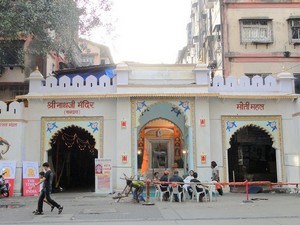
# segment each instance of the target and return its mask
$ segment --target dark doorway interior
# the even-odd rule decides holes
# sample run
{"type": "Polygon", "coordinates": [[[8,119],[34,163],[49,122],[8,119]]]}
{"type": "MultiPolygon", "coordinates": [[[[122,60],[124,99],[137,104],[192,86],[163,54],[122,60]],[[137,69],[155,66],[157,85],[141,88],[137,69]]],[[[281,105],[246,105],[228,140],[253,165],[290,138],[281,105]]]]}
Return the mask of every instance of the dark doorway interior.
{"type": "Polygon", "coordinates": [[[95,140],[91,134],[87,131],[77,126],[71,126],[62,129],[53,136],[51,140],[51,145],[52,149],[48,153],[48,157],[50,162],[53,166],[55,174],[54,185],[56,189],[60,187],[64,190],[71,191],[94,191],[95,183],[94,163],[94,159],[98,157],[98,152],[95,148],[95,140]]]}
{"type": "Polygon", "coordinates": [[[272,146],[273,142],[270,136],[262,129],[258,127],[249,125],[237,131],[231,138],[230,142],[231,148],[228,149],[228,156],[229,178],[230,181],[243,181],[247,179],[250,181],[266,181],[277,182],[276,159],[276,151],[272,146]]]}

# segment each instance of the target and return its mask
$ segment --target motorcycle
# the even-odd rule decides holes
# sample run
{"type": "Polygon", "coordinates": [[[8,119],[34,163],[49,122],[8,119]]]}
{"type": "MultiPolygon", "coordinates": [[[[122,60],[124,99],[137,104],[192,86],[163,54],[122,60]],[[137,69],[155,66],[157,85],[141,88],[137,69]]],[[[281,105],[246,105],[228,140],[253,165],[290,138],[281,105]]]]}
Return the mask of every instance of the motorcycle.
{"type": "Polygon", "coordinates": [[[5,180],[4,176],[6,172],[2,172],[2,174],[0,176],[0,198],[9,197],[9,184],[5,182],[5,180]]]}

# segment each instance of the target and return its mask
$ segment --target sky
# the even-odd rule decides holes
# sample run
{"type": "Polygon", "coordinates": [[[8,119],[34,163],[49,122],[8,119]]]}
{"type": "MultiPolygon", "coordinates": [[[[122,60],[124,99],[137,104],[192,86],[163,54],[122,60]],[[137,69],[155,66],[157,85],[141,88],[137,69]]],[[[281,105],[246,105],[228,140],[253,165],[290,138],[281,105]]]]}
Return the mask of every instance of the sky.
{"type": "Polygon", "coordinates": [[[175,63],[177,57],[178,51],[184,47],[187,43],[187,35],[186,28],[187,24],[190,20],[191,0],[113,0],[113,8],[111,12],[111,17],[115,24],[115,31],[109,35],[104,35],[101,30],[95,30],[89,39],[95,42],[107,45],[110,49],[115,63],[126,61],[131,61],[143,63],[162,63],[166,64],[171,63],[175,63]]]}

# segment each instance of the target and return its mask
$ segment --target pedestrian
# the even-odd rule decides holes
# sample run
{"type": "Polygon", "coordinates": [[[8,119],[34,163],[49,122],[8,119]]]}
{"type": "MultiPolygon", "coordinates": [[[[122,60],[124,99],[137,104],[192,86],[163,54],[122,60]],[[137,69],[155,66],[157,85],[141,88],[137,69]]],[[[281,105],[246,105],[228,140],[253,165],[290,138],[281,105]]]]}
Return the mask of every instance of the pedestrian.
{"type": "Polygon", "coordinates": [[[220,182],[219,173],[219,169],[216,162],[214,161],[212,161],[211,164],[212,172],[212,176],[211,178],[212,180],[215,184],[217,190],[220,195],[223,195],[222,185],[218,182],[220,182]]]}
{"type": "Polygon", "coordinates": [[[43,202],[45,197],[46,199],[50,204],[58,209],[58,214],[62,214],[61,213],[63,210],[63,206],[60,205],[56,202],[50,197],[53,174],[51,170],[50,171],[50,166],[48,162],[46,162],[42,165],[45,171],[45,175],[43,179],[38,183],[36,183],[34,187],[39,185],[42,183],[43,183],[43,187],[40,194],[38,201],[38,208],[36,212],[35,211],[35,215],[43,215],[43,202]]]}
{"type": "MultiPolygon", "coordinates": [[[[45,176],[45,172],[44,171],[40,171],[42,172],[39,172],[39,180],[42,181],[42,180],[45,176]]],[[[46,199],[45,197],[43,201],[51,207],[51,213],[54,209],[54,206],[49,203],[46,199]]],[[[42,184],[40,184],[40,188],[39,192],[40,194],[43,188],[42,184]]],[[[37,208],[35,211],[32,212],[35,213],[39,210],[37,208]]],[[[50,191],[51,193],[51,190],[50,191]]]]}

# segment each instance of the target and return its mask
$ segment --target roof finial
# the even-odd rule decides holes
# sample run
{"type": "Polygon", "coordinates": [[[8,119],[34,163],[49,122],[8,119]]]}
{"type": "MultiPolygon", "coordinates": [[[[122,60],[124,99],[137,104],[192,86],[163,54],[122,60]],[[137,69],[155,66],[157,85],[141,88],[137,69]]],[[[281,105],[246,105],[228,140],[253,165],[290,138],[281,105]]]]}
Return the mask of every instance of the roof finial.
{"type": "Polygon", "coordinates": [[[36,66],[36,68],[34,72],[40,72],[38,66],[36,66]]]}
{"type": "Polygon", "coordinates": [[[286,72],[287,71],[284,65],[282,67],[282,72],[286,72]]]}

